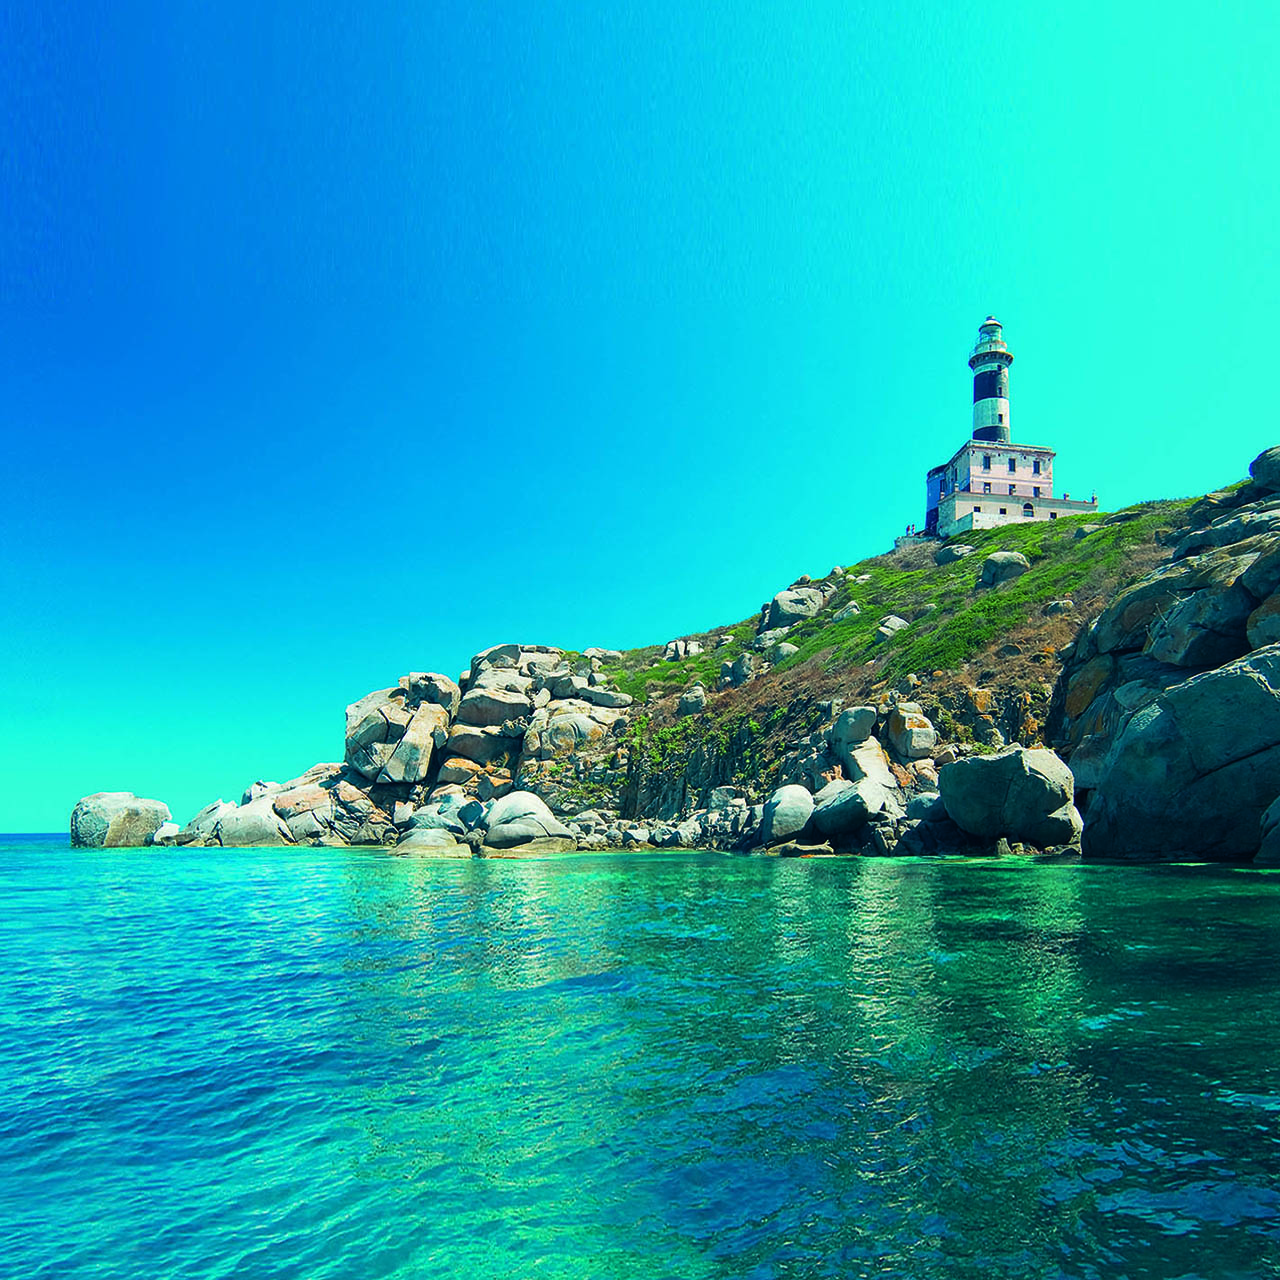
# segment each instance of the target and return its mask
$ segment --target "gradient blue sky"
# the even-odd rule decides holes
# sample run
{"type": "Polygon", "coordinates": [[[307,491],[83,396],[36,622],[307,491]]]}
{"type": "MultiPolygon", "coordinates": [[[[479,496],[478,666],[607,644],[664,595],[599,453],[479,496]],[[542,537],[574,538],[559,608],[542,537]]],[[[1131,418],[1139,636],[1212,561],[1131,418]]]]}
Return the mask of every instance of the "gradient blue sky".
{"type": "Polygon", "coordinates": [[[1280,11],[1276,5],[670,4],[420,5],[373,17],[368,6],[111,4],[7,6],[1,21],[0,406],[4,495],[0,519],[0,830],[58,830],[81,793],[120,788],[165,798],[182,821],[206,801],[341,755],[343,705],[413,668],[456,672],[474,650],[504,640],[627,647],[742,618],[795,576],[878,552],[922,511],[924,473],[968,434],[971,391],[966,356],[983,315],[999,314],[1011,345],[1014,435],[1060,449],[1058,489],[1096,491],[1107,508],[1234,481],[1258,451],[1275,442],[1280,11]]]}

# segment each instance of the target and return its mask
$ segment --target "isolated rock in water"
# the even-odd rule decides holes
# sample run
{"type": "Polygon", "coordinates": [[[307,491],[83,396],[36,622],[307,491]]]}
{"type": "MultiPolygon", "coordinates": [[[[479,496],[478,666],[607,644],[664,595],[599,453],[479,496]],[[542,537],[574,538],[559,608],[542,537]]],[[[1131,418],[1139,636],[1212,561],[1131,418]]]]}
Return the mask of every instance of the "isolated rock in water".
{"type": "Polygon", "coordinates": [[[767,846],[797,837],[807,825],[814,809],[814,796],[805,788],[795,784],[779,787],[765,804],[761,831],[761,842],[767,846]]]}
{"type": "Polygon", "coordinates": [[[487,816],[488,828],[484,844],[501,849],[511,848],[537,839],[549,837],[572,838],[568,828],[555,817],[544,801],[529,791],[513,791],[494,802],[487,816]]]}
{"type": "Polygon", "coordinates": [[[1254,483],[1267,493],[1280,491],[1280,446],[1273,446],[1262,453],[1250,464],[1249,471],[1254,483]]]}
{"type": "Polygon", "coordinates": [[[1043,848],[1070,843],[1081,833],[1081,819],[1074,806],[1074,782],[1069,768],[1052,751],[1014,746],[993,755],[969,757],[944,766],[939,773],[939,789],[947,814],[957,826],[969,834],[990,839],[1002,837],[1043,848]]]}
{"type": "Polygon", "coordinates": [[[802,586],[784,590],[777,593],[771,602],[768,611],[765,629],[782,627],[815,616],[820,612],[828,596],[821,588],[810,586],[802,586]]]}
{"type": "Polygon", "coordinates": [[[100,847],[107,845],[112,826],[119,819],[110,847],[122,847],[146,844],[157,829],[171,818],[170,810],[163,802],[138,797],[130,792],[100,792],[83,797],[73,809],[70,821],[70,840],[73,847],[100,847]]]}
{"type": "Polygon", "coordinates": [[[681,695],[677,708],[677,716],[685,716],[702,712],[706,708],[707,696],[705,688],[700,684],[696,684],[681,695]]]}
{"type": "Polygon", "coordinates": [[[176,822],[171,821],[162,824],[154,833],[151,840],[152,845],[168,845],[173,843],[179,834],[181,829],[176,822]]]}
{"type": "Polygon", "coordinates": [[[940,548],[934,555],[935,564],[942,566],[953,563],[974,553],[974,547],[964,544],[947,544],[940,548]]]}
{"type": "Polygon", "coordinates": [[[893,748],[903,759],[912,760],[921,759],[929,756],[937,742],[937,734],[931,722],[923,713],[919,705],[912,702],[901,702],[894,707],[887,720],[886,729],[889,740],[893,748]]]}
{"type": "Polygon", "coordinates": [[[1018,577],[1030,569],[1030,561],[1020,552],[998,551],[988,555],[983,562],[980,581],[983,586],[995,586],[1018,577]]]}
{"type": "Polygon", "coordinates": [[[1083,845],[1086,856],[1145,860],[1187,856],[1229,861],[1251,859],[1259,850],[1262,816],[1280,793],[1280,645],[1269,645],[1233,662],[1165,688],[1158,698],[1134,712],[1099,765],[1083,845]]]}
{"type": "Polygon", "coordinates": [[[170,813],[168,807],[159,801],[141,800],[114,814],[103,840],[104,847],[143,847],[152,843],[156,832],[169,821],[170,813]]]}

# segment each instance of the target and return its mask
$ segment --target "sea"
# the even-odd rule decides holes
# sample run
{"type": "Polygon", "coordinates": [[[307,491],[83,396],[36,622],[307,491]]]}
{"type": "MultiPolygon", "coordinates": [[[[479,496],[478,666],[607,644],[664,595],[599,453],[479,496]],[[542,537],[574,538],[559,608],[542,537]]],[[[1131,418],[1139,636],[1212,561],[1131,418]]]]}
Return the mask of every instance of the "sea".
{"type": "Polygon", "coordinates": [[[1280,874],[1215,866],[1084,866],[1019,859],[765,859],[692,852],[442,862],[381,849],[73,850],[59,837],[0,837],[0,1276],[136,1280],[382,1278],[973,1278],[1267,1277],[1280,1275],[1280,874]]]}

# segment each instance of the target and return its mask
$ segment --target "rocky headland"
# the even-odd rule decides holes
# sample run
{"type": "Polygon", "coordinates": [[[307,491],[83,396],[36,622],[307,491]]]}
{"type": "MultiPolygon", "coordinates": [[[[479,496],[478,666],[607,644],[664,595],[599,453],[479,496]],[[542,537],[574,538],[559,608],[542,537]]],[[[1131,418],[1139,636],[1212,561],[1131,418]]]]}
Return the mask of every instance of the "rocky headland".
{"type": "Polygon", "coordinates": [[[1126,860],[1208,859],[1280,866],[1280,447],[1255,459],[1247,481],[1195,501],[1146,503],[1106,517],[1009,526],[950,542],[903,538],[892,553],[780,589],[750,620],[633,651],[507,643],[479,652],[459,677],[415,671],[347,706],[342,760],[318,764],[290,782],[254,782],[237,801],[216,800],[179,827],[163,803],[117,792],[85,796],[70,817],[73,845],[375,845],[432,857],[515,856],[582,849],[709,848],[777,854],[856,853],[867,855],[1027,852],[1126,860]]]}

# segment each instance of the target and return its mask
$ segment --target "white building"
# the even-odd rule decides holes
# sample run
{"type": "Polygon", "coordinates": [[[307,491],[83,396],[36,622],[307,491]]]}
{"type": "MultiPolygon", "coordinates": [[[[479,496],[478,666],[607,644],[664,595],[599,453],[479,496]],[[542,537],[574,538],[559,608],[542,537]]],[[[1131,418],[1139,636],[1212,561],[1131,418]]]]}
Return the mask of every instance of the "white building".
{"type": "Polygon", "coordinates": [[[982,324],[969,363],[974,373],[973,435],[947,462],[928,471],[925,531],[945,538],[969,530],[1097,511],[1096,496],[1086,502],[1053,495],[1053,448],[1013,443],[1010,424],[1009,367],[1014,360],[1003,339],[1001,324],[991,315],[982,324]]]}

